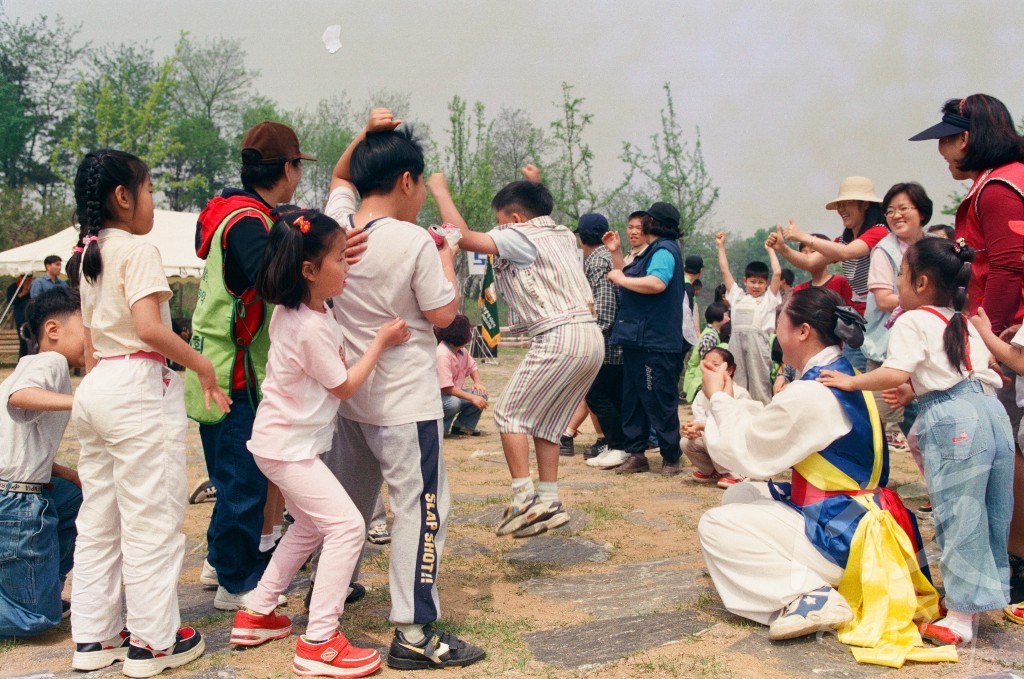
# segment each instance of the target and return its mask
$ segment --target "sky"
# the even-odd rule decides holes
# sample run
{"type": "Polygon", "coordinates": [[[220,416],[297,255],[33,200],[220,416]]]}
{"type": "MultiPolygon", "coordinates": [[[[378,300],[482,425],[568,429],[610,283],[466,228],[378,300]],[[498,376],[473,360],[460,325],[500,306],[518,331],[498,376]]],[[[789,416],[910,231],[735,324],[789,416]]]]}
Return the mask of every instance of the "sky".
{"type": "Polygon", "coordinates": [[[709,227],[746,234],[793,217],[803,229],[835,235],[842,229],[837,214],[824,210],[846,175],[871,177],[880,197],[894,182],[920,181],[936,204],[936,213],[962,185],[952,180],[933,142],[908,142],[908,137],[938,121],[943,101],[982,91],[1002,99],[1018,122],[1024,117],[1023,3],[1018,0],[887,0],[823,0],[605,1],[379,0],[375,2],[227,0],[2,0],[7,14],[26,19],[43,14],[81,25],[80,38],[93,44],[137,42],[151,46],[159,56],[169,53],[183,29],[198,38],[221,36],[243,40],[248,66],[261,72],[255,89],[289,109],[314,106],[321,99],[343,90],[357,105],[380,89],[410,93],[414,117],[429,124],[437,140],[447,129],[447,104],[453,95],[483,103],[493,115],[503,106],[527,109],[536,125],[556,118],[562,82],[572,83],[594,119],[584,138],[595,154],[594,176],[599,186],[610,187],[625,173],[619,155],[623,140],[644,145],[659,128],[665,81],[671,84],[679,121],[691,141],[698,126],[708,172],[721,191],[709,227]],[[325,27],[341,24],[343,48],[331,55],[320,40],[325,27]]]}

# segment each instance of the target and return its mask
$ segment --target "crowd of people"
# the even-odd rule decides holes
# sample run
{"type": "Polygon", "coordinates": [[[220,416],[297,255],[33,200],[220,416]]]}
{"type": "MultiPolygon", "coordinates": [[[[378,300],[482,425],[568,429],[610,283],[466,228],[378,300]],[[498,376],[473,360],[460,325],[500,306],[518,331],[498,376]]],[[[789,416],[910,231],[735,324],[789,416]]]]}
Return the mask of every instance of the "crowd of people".
{"type": "Polygon", "coordinates": [[[316,563],[305,633],[297,637],[292,669],[299,675],[353,677],[374,673],[383,663],[377,650],[353,646],[337,627],[345,606],[366,593],[358,581],[365,539],[391,543],[388,579],[394,635],[385,662],[398,670],[466,666],[486,658],[485,650],[435,626],[441,614],[437,587],[451,506],[443,449],[445,436],[478,435],[481,412],[491,407],[509,471],[509,502],[495,533],[524,539],[569,523],[557,486],[560,457],[574,455],[577,429],[589,413],[601,437],[583,454],[588,465],[625,474],[652,472],[648,450],[661,453],[661,475],[680,475],[685,455],[694,481],[724,487],[722,506],[703,513],[697,531],[709,573],[728,611],[768,626],[772,640],[836,629],[860,660],[890,665],[955,658],[955,647],[976,638],[979,612],[1001,609],[1008,620],[1024,625],[1024,474],[1016,377],[1024,367],[1024,143],[1003,103],[984,94],[946,102],[940,123],[912,138],[936,140],[954,178],[974,181],[956,216],[955,228],[928,225],[934,208],[922,185],[901,181],[879,198],[869,178],[848,176],[827,208],[841,216],[844,231],[834,241],[789,222],[765,240],[765,259],[745,263],[739,281],[730,268],[724,232],[715,235],[722,284],[702,314],[697,303],[704,259],[683,254],[679,211],[664,201],[628,215],[625,244],[603,214],[583,214],[573,231],[553,220],[554,201],[533,164],[492,198],[497,228],[473,231],[458,211],[442,174],[426,175],[422,144],[388,109],[377,109],[336,163],[323,211],[290,205],[308,156],[290,127],[260,122],[241,141],[241,184],[210,200],[197,225],[196,250],[206,262],[188,339],[172,330],[159,251],[138,237],[152,230],[154,211],[149,168],[129,152],[101,148],[84,157],[74,180],[80,241],[67,265],[74,289],[57,284],[60,261],[21,311],[33,348],[0,388],[8,407],[0,411],[0,519],[0,538],[18,557],[0,564],[0,636],[38,634],[70,613],[75,670],[96,670],[122,660],[126,676],[150,677],[198,658],[206,646],[200,631],[181,625],[177,591],[184,549],[186,422],[197,420],[211,486],[217,490],[200,582],[215,588],[214,607],[235,612],[230,642],[249,647],[292,636],[292,620],[276,611],[297,571],[313,556],[316,563]],[[508,308],[511,333],[528,337],[528,351],[493,402],[468,351],[472,325],[461,313],[454,258],[458,249],[493,256],[496,287],[508,308]],[[930,503],[913,514],[888,486],[889,455],[901,445],[911,451],[929,488],[930,503]],[[934,521],[944,595],[940,599],[923,555],[917,517],[934,521]],[[72,418],[82,447],[76,470],[53,463],[63,431],[72,418]],[[427,231],[414,223],[429,190],[446,224],[427,231]],[[811,278],[797,286],[779,257],[811,278]],[[74,568],[71,601],[60,600],[64,579],[74,568]],[[70,369],[88,371],[72,397],[70,369]],[[386,488],[394,524],[385,525],[382,488],[386,488]],[[680,423],[680,401],[691,403],[693,420],[680,423]],[[285,507],[292,523],[281,535],[285,507]],[[184,381],[167,362],[185,367],[184,381]]]}

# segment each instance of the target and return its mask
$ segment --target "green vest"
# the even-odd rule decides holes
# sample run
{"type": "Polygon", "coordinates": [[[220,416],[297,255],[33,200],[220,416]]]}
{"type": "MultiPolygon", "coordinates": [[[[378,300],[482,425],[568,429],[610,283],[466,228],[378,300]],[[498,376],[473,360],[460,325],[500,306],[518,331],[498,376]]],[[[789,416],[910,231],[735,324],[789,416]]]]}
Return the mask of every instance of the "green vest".
{"type": "MultiPolygon", "coordinates": [[[[207,257],[200,283],[197,302],[192,321],[194,327],[190,345],[212,362],[220,388],[230,394],[232,389],[233,367],[238,354],[243,353],[247,376],[255,372],[256,385],[248,384],[249,397],[254,411],[262,395],[260,387],[265,377],[270,342],[267,330],[272,306],[255,297],[247,303],[228,289],[224,277],[224,261],[227,253],[223,243],[226,228],[242,217],[258,215],[266,224],[268,230],[274,221],[268,216],[248,206],[231,213],[222,221],[213,237],[213,242],[220,252],[220,258],[213,251],[207,257]],[[262,307],[263,321],[253,334],[251,340],[236,336],[236,321],[262,307]]],[[[190,418],[202,424],[216,424],[226,417],[211,400],[210,409],[206,409],[197,373],[187,369],[185,379],[186,412],[190,418]]]]}

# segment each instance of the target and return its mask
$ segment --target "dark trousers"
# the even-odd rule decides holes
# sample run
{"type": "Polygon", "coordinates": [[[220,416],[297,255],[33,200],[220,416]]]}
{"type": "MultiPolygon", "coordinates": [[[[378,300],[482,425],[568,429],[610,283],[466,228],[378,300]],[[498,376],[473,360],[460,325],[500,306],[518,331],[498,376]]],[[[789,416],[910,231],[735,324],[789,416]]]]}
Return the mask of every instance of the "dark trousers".
{"type": "Polygon", "coordinates": [[[208,561],[216,569],[219,582],[229,592],[237,594],[254,589],[266,567],[268,556],[259,551],[263,522],[263,512],[267,497],[268,481],[256,464],[245,444],[251,436],[255,413],[245,391],[232,391],[232,409],[219,424],[199,426],[209,477],[218,494],[207,533],[208,549],[208,561]]]}
{"type": "Polygon", "coordinates": [[[623,359],[622,429],[625,437],[625,451],[632,454],[644,454],[651,428],[655,431],[662,456],[665,461],[675,463],[681,458],[678,407],[678,382],[682,369],[682,353],[651,352],[637,349],[623,348],[623,359]]]}
{"type": "Polygon", "coordinates": [[[585,397],[586,403],[600,424],[605,439],[610,449],[624,450],[625,440],[622,425],[623,368],[621,364],[603,364],[585,397]]]}

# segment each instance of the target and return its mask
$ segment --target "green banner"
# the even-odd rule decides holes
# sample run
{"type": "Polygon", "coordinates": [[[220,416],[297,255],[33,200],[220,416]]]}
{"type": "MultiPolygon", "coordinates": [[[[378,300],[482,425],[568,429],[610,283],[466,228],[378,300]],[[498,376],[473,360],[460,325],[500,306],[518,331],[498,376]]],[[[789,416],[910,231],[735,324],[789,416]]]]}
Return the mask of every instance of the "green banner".
{"type": "Polygon", "coordinates": [[[478,301],[480,312],[483,339],[489,348],[495,348],[500,340],[500,328],[498,318],[498,308],[495,281],[491,257],[488,256],[487,268],[483,279],[481,291],[478,301]]]}

